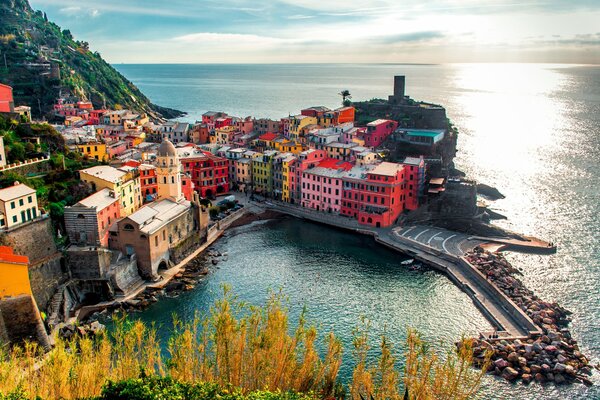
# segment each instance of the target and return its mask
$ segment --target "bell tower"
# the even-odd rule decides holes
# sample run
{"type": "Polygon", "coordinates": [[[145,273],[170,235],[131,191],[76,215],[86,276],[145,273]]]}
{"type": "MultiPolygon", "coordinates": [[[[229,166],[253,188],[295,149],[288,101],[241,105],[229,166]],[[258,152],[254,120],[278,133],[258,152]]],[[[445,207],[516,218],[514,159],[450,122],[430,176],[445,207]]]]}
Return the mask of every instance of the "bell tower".
{"type": "Polygon", "coordinates": [[[158,189],[158,193],[157,200],[168,199],[178,202],[183,198],[181,185],[180,164],[176,149],[170,141],[164,140],[159,147],[157,154],[156,165],[156,170],[158,189]]]}

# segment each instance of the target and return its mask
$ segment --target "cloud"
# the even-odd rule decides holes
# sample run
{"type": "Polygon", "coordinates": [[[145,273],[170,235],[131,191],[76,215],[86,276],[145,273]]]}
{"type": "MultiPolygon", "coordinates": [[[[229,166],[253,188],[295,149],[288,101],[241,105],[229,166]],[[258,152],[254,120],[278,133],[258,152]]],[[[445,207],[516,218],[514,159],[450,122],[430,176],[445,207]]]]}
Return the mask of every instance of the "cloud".
{"type": "Polygon", "coordinates": [[[412,32],[396,34],[392,35],[373,38],[372,40],[382,44],[391,44],[411,42],[419,42],[428,41],[434,39],[438,39],[446,36],[440,31],[422,31],[420,32],[412,32]]]}
{"type": "Polygon", "coordinates": [[[308,15],[296,14],[294,15],[290,15],[286,17],[287,19],[294,20],[311,19],[316,17],[313,15],[308,15]]]}
{"type": "Polygon", "coordinates": [[[79,6],[69,6],[58,9],[60,13],[69,17],[74,18],[86,17],[90,17],[94,18],[100,16],[100,11],[97,9],[83,8],[79,6]]]}

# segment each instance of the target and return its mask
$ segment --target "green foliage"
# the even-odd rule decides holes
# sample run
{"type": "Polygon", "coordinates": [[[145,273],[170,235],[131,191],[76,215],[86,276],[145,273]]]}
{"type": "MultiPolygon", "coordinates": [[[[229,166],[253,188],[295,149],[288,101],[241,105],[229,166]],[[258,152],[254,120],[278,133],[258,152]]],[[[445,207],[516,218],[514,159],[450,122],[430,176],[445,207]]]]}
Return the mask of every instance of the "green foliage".
{"type": "Polygon", "coordinates": [[[218,206],[211,206],[208,211],[211,218],[214,218],[218,216],[221,211],[220,207],[218,206]]]}
{"type": "Polygon", "coordinates": [[[111,107],[117,104],[140,112],[159,113],[168,118],[180,116],[181,112],[156,106],[134,85],[124,77],[103,59],[98,52],[89,52],[89,43],[75,40],[69,28],[62,30],[59,26],[47,20],[43,13],[33,11],[26,0],[15,0],[0,3],[0,13],[2,20],[0,27],[0,52],[5,57],[10,68],[0,68],[0,81],[14,87],[15,102],[33,105],[36,113],[39,99],[44,114],[50,112],[55,100],[61,91],[87,97],[99,108],[106,99],[107,106],[111,107]],[[27,63],[47,62],[47,58],[60,68],[60,78],[40,75],[38,70],[26,68],[27,63]],[[43,45],[47,50],[41,50],[43,45]]]}
{"type": "Polygon", "coordinates": [[[213,383],[205,383],[193,384],[177,381],[169,377],[164,378],[153,376],[145,377],[117,382],[108,382],[103,389],[101,396],[96,400],[151,400],[155,399],[168,400],[211,400],[215,399],[228,400],[302,400],[316,399],[315,397],[303,394],[288,392],[254,391],[245,395],[238,389],[229,390],[213,383]]]}

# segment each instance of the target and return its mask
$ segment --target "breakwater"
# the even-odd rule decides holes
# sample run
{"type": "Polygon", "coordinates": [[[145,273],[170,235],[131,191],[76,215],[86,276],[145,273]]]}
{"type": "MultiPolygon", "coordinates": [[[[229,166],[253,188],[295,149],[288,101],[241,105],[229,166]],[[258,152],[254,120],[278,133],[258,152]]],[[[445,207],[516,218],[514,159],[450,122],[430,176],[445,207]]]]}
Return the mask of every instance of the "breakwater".
{"type": "Polygon", "coordinates": [[[556,303],[545,302],[530,290],[515,276],[518,272],[501,254],[488,252],[478,247],[466,255],[465,259],[473,265],[521,308],[541,329],[541,334],[521,339],[486,338],[476,341],[474,351],[476,364],[481,364],[487,352],[491,352],[493,363],[489,366],[488,371],[510,381],[521,379],[526,383],[533,381],[562,383],[577,381],[586,384],[592,384],[587,376],[592,375],[588,359],[581,353],[577,341],[573,339],[568,328],[570,320],[569,312],[556,303]]]}

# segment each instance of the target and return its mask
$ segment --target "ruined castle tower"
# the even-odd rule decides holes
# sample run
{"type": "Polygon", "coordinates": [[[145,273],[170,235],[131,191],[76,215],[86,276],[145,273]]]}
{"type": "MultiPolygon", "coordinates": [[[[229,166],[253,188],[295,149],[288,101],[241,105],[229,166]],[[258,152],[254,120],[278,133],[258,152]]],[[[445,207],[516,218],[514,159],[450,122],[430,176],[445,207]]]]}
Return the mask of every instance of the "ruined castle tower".
{"type": "Polygon", "coordinates": [[[391,96],[389,96],[389,104],[402,104],[405,99],[405,75],[399,75],[394,77],[394,94],[391,96]]]}
{"type": "Polygon", "coordinates": [[[156,164],[157,166],[156,172],[157,176],[158,192],[157,200],[169,199],[178,203],[183,197],[182,192],[180,171],[181,167],[177,152],[173,144],[168,140],[164,140],[158,148],[156,164]]]}

